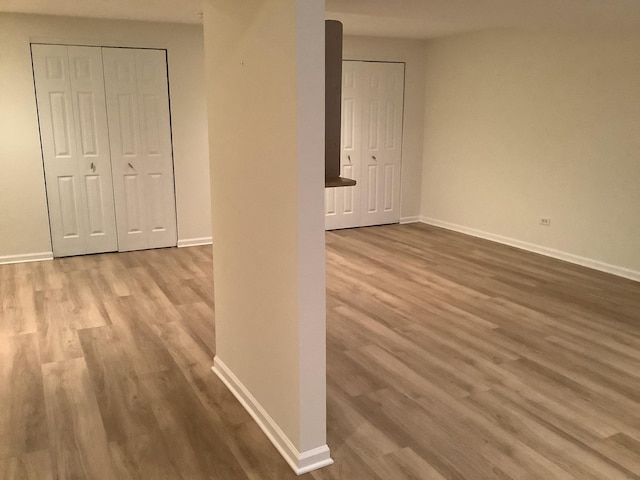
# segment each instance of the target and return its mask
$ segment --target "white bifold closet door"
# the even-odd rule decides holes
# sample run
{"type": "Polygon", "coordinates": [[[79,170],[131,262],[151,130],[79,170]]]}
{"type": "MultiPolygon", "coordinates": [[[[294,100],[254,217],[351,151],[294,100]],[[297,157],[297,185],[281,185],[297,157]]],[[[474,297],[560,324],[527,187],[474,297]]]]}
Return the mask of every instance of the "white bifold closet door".
{"type": "Polygon", "coordinates": [[[55,257],[83,254],[175,246],[177,242],[174,181],[170,124],[166,53],[162,50],[66,46],[60,45],[32,45],[32,51],[53,249],[55,257]]]}
{"type": "Polygon", "coordinates": [[[341,176],[357,180],[357,186],[325,189],[325,226],[327,230],[394,223],[400,221],[400,192],[402,148],[402,126],[404,95],[404,63],[344,61],[343,66],[341,154],[341,176]]]}
{"type": "Polygon", "coordinates": [[[120,48],[103,48],[104,70],[115,198],[119,251],[175,246],[177,241],[174,182],[170,126],[166,55],[165,51],[159,50],[120,48]]]}
{"type": "Polygon", "coordinates": [[[79,254],[114,251],[118,249],[117,243],[111,168],[105,103],[101,48],[49,45],[32,45],[33,61],[48,201],[54,255],[58,257],[79,254]]]}

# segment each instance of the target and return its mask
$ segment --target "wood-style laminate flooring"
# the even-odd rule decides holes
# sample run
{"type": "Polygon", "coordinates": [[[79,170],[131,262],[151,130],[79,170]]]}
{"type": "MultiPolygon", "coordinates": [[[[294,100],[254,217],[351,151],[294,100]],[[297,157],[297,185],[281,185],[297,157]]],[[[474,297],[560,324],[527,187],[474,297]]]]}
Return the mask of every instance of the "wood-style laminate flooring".
{"type": "MultiPolygon", "coordinates": [[[[338,231],[327,234],[328,439],[335,465],[300,477],[314,480],[489,479],[592,480],[640,479],[640,284],[478,239],[419,224],[338,231]]],[[[210,370],[215,346],[211,246],[68,258],[47,262],[0,266],[0,480],[240,479],[283,480],[297,478],[240,405],[210,370]]]]}

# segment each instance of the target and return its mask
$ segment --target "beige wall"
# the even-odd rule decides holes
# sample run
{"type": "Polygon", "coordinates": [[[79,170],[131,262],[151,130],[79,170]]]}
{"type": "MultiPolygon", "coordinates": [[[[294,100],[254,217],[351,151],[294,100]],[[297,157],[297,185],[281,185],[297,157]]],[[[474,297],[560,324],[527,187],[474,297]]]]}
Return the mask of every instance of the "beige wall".
{"type": "Polygon", "coordinates": [[[196,26],[134,22],[93,20],[76,18],[9,14],[0,13],[0,198],[0,257],[27,255],[51,251],[45,191],[29,45],[30,41],[167,48],[168,52],[179,239],[211,237],[208,173],[208,156],[206,106],[204,98],[203,46],[202,27],[196,26]]]}
{"type": "MultiPolygon", "coordinates": [[[[215,370],[246,403],[251,412],[267,412],[263,424],[280,447],[293,446],[285,455],[296,469],[298,453],[321,448],[325,443],[325,338],[324,203],[324,2],[315,0],[212,0],[205,2],[205,56],[210,137],[212,210],[214,230],[214,268],[216,315],[216,347],[215,370]]],[[[328,449],[324,448],[321,461],[328,461],[328,449]]]]}
{"type": "Polygon", "coordinates": [[[492,31],[429,41],[426,52],[426,100],[421,215],[434,219],[640,272],[640,36],[543,33],[522,33],[507,31],[492,31]],[[551,227],[538,225],[541,216],[551,217],[551,227]]]}
{"type": "Polygon", "coordinates": [[[401,190],[401,218],[417,217],[420,212],[422,157],[424,125],[424,107],[425,49],[425,42],[412,40],[349,36],[345,36],[343,48],[343,58],[351,60],[365,60],[401,62],[405,62],[406,66],[405,75],[405,94],[403,128],[403,140],[401,190]]]}

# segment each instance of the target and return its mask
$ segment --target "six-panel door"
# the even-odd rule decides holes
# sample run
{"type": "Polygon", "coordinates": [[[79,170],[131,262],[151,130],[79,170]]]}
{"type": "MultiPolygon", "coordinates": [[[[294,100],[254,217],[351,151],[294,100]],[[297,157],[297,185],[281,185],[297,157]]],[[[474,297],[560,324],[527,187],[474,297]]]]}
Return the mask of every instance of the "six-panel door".
{"type": "Polygon", "coordinates": [[[101,48],[52,45],[33,45],[32,50],[47,193],[54,255],[56,257],[118,250],[105,104],[101,48]]]}
{"type": "MultiPolygon", "coordinates": [[[[366,79],[362,73],[361,62],[348,62],[343,62],[341,125],[341,145],[340,176],[356,180],[359,184],[360,174],[362,107],[362,97],[366,79]]],[[[361,189],[358,184],[354,187],[325,188],[325,228],[328,230],[360,226],[360,195],[361,189]]]]}
{"type": "Polygon", "coordinates": [[[361,62],[365,74],[366,84],[366,94],[363,104],[362,154],[361,169],[361,214],[360,226],[380,225],[400,222],[400,184],[404,82],[404,64],[392,63],[361,62]]]}
{"type": "Polygon", "coordinates": [[[111,153],[120,251],[175,246],[177,241],[174,186],[167,81],[166,56],[164,51],[122,48],[103,48],[104,66],[108,116],[111,138],[111,153]]]}
{"type": "Polygon", "coordinates": [[[341,154],[341,176],[357,180],[357,186],[325,189],[325,226],[326,230],[393,223],[397,223],[400,218],[400,178],[402,149],[402,125],[404,93],[404,64],[355,61],[343,61],[343,68],[341,154]]]}

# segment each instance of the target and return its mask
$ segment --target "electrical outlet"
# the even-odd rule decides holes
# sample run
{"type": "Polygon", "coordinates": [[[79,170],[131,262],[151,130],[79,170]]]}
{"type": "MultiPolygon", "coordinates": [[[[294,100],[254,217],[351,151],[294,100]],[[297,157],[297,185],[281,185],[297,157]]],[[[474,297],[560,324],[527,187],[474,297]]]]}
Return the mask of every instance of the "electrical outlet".
{"type": "Polygon", "coordinates": [[[545,226],[550,226],[551,224],[551,219],[546,217],[541,217],[540,220],[540,225],[545,226]]]}

